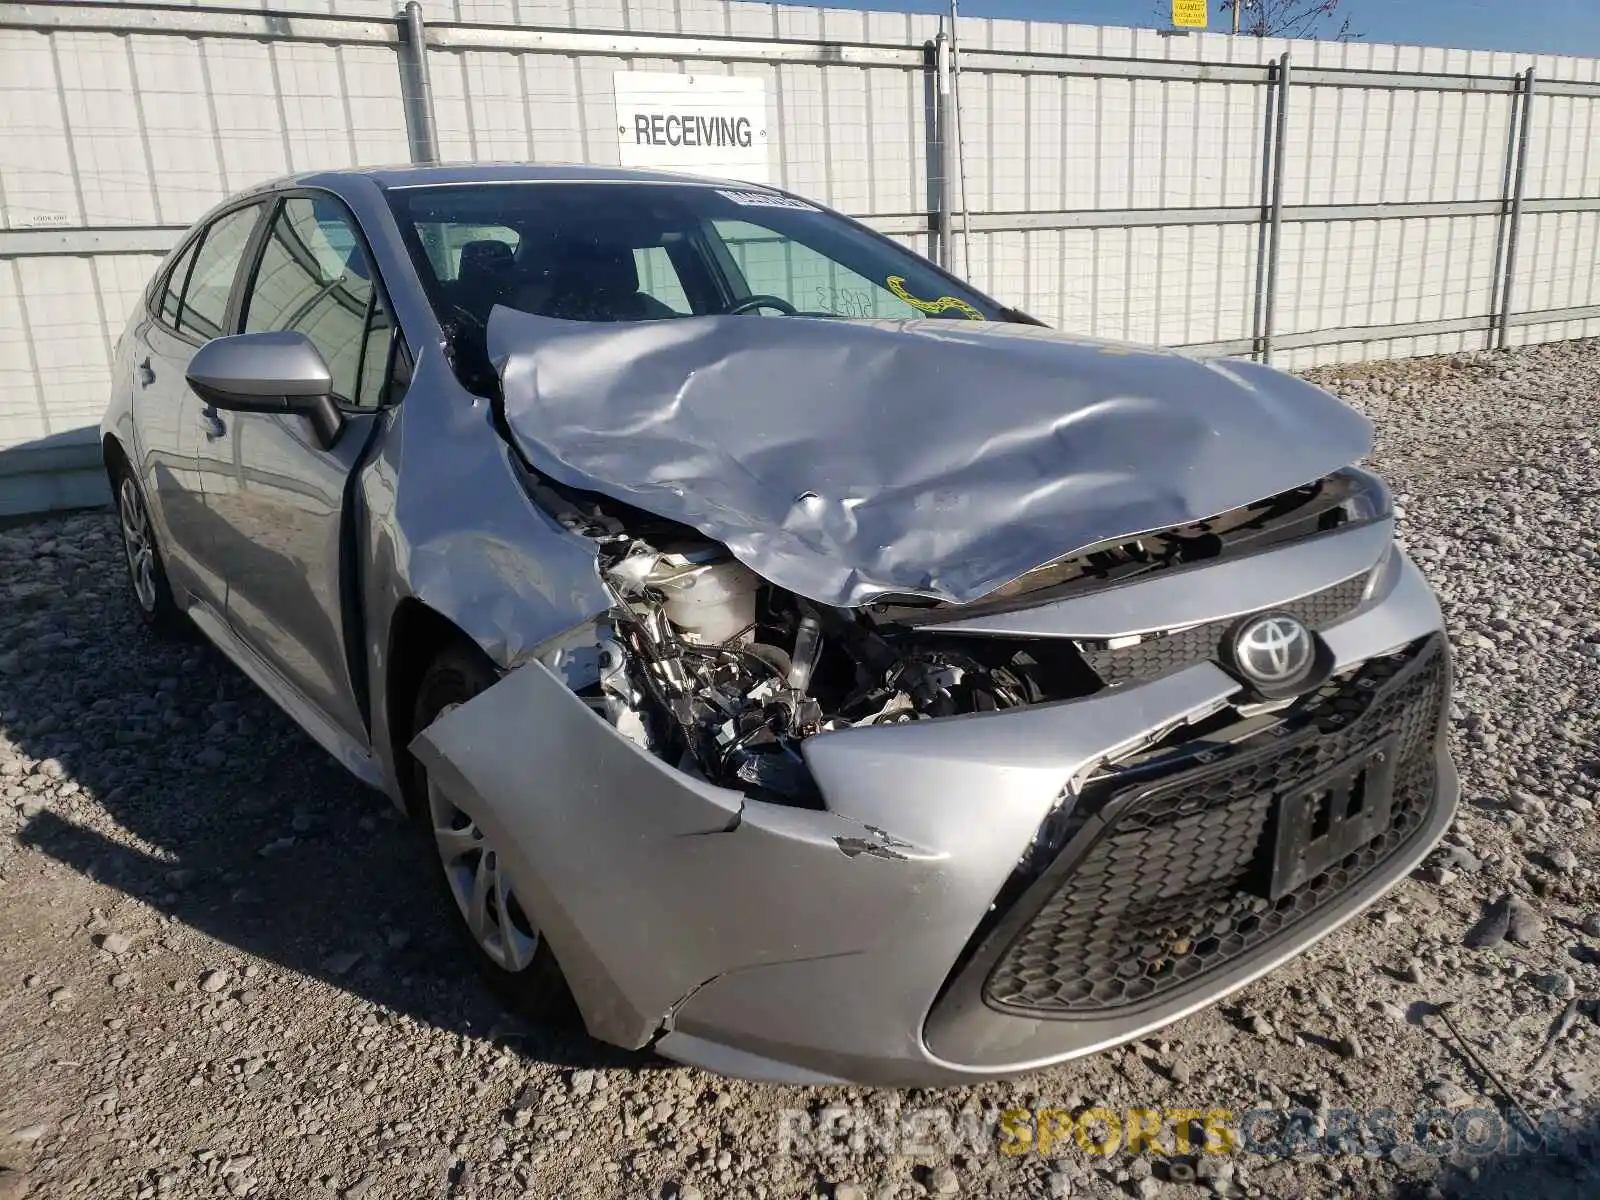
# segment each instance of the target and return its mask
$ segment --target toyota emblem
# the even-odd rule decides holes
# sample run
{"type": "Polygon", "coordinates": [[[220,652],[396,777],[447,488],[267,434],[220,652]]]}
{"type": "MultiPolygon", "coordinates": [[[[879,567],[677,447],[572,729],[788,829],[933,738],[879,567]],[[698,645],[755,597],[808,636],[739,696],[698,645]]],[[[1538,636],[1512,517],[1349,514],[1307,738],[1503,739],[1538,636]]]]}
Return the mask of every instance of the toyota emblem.
{"type": "Polygon", "coordinates": [[[1288,614],[1274,613],[1254,618],[1240,626],[1234,637],[1231,656],[1238,671],[1247,681],[1265,692],[1280,692],[1310,676],[1315,662],[1316,648],[1312,634],[1300,620],[1288,614]]]}

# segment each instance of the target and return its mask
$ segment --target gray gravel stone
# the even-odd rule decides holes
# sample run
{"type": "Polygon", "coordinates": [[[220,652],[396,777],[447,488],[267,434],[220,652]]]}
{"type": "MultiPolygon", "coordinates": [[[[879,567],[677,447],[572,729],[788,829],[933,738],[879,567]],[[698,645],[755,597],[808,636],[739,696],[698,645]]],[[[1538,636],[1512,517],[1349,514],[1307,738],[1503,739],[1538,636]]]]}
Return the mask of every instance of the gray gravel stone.
{"type": "Polygon", "coordinates": [[[113,955],[119,956],[127,953],[133,948],[133,939],[127,935],[119,932],[112,932],[102,935],[99,942],[100,948],[113,955]]]}
{"type": "Polygon", "coordinates": [[[1507,912],[1508,920],[1507,935],[1511,941],[1525,947],[1533,945],[1542,935],[1545,925],[1544,920],[1532,904],[1520,897],[1513,896],[1509,899],[1507,912]]]}
{"type": "Polygon", "coordinates": [[[1570,848],[1563,846],[1552,849],[1545,855],[1550,866],[1559,873],[1569,874],[1577,869],[1579,864],[1576,854],[1570,848]]]}
{"type": "Polygon", "coordinates": [[[1524,791],[1514,790],[1507,796],[1507,806],[1513,811],[1519,814],[1536,820],[1544,818],[1547,814],[1546,804],[1543,800],[1524,791]]]}
{"type": "Polygon", "coordinates": [[[1591,1071],[1582,1069],[1565,1069],[1558,1073],[1557,1079],[1562,1087],[1578,1096],[1587,1096],[1593,1091],[1595,1079],[1594,1075],[1591,1071]]]}
{"type": "Polygon", "coordinates": [[[1572,998],[1576,993],[1576,986],[1571,976],[1563,971],[1552,971],[1536,975],[1533,980],[1535,986],[1541,991],[1563,1000],[1572,998]]]}
{"type": "Polygon", "coordinates": [[[214,969],[205,973],[199,980],[199,986],[202,991],[208,993],[217,993],[226,988],[231,980],[231,973],[225,969],[214,969]]]}
{"type": "Polygon", "coordinates": [[[1481,861],[1470,851],[1459,846],[1445,846],[1439,854],[1439,865],[1461,874],[1475,874],[1481,870],[1481,861]]]}
{"type": "Polygon", "coordinates": [[[1218,1155],[1202,1154],[1196,1162],[1196,1177],[1216,1194],[1225,1194],[1234,1179],[1235,1166],[1231,1159],[1218,1155]]]}
{"type": "Polygon", "coordinates": [[[1473,949],[1491,949],[1504,943],[1509,927],[1509,898],[1502,898],[1487,909],[1476,924],[1467,933],[1463,944],[1473,949]]]}

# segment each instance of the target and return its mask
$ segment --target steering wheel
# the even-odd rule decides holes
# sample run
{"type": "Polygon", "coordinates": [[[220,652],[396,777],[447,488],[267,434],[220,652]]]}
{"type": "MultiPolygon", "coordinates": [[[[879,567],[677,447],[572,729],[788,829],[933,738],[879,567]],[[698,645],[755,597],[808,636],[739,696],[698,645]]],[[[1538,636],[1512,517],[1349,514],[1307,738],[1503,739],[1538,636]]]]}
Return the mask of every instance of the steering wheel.
{"type": "Polygon", "coordinates": [[[765,308],[775,309],[784,315],[796,315],[797,310],[790,302],[774,295],[762,294],[754,294],[729,306],[725,311],[725,315],[743,315],[765,308]]]}

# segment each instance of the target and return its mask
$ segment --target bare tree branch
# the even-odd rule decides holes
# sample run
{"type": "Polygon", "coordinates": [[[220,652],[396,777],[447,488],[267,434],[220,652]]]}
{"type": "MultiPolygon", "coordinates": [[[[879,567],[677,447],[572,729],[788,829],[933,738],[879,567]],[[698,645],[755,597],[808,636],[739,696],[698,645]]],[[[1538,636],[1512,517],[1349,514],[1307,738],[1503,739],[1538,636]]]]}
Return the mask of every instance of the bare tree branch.
{"type": "MultiPolygon", "coordinates": [[[[1220,0],[1214,26],[1219,29],[1230,25],[1233,9],[1239,7],[1241,33],[1258,37],[1323,38],[1344,41],[1356,40],[1365,35],[1353,31],[1348,17],[1342,8],[1343,0],[1220,0]]],[[[1170,4],[1157,1],[1156,10],[1164,24],[1170,16],[1170,4]]]]}
{"type": "Polygon", "coordinates": [[[1342,0],[1221,0],[1219,11],[1230,14],[1236,4],[1240,8],[1240,33],[1263,37],[1312,38],[1327,37],[1336,40],[1355,40],[1363,35],[1351,31],[1349,18],[1341,13],[1342,0]]]}

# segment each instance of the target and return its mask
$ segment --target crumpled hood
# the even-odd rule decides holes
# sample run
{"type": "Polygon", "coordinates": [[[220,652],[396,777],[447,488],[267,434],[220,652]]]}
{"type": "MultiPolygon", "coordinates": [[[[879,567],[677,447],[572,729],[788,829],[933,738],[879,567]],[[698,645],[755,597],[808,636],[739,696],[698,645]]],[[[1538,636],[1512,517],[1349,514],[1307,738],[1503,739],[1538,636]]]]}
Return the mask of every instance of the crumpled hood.
{"type": "Polygon", "coordinates": [[[569,323],[496,307],[488,323],[488,351],[502,381],[505,415],[514,441],[536,471],[568,486],[602,494],[700,530],[772,583],[826,605],[856,606],[891,593],[969,603],[1029,570],[1102,541],[1203,519],[1306,483],[1363,457],[1371,447],[1371,423],[1324,391],[1270,368],[1235,360],[1201,361],[1175,352],[1091,341],[1033,326],[932,320],[854,322],[792,317],[716,316],[626,324],[569,323]]]}

